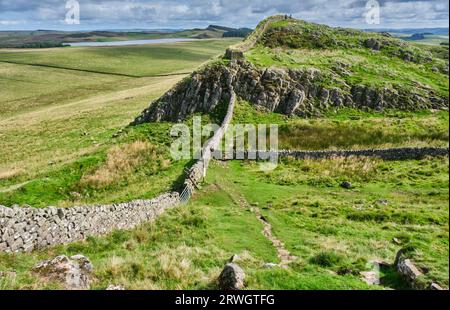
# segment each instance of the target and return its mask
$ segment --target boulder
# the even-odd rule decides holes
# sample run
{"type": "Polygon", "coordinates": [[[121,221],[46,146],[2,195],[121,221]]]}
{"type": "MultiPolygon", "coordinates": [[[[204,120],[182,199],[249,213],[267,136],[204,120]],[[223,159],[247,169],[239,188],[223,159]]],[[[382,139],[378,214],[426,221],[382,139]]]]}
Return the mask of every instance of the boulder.
{"type": "Polygon", "coordinates": [[[60,282],[67,290],[86,290],[90,288],[90,275],[93,269],[92,265],[88,259],[82,255],[77,255],[70,258],[64,255],[62,255],[53,259],[40,262],[33,267],[32,271],[41,277],[48,280],[60,282]]]}
{"type": "Polygon", "coordinates": [[[242,290],[244,287],[245,274],[243,270],[237,265],[233,263],[228,263],[224,268],[218,279],[219,288],[222,290],[242,290]]]}
{"type": "Polygon", "coordinates": [[[377,200],[376,204],[380,206],[387,206],[389,205],[389,201],[385,199],[379,199],[381,200],[377,200]]]}
{"type": "Polygon", "coordinates": [[[371,39],[367,39],[364,43],[365,47],[370,48],[370,49],[378,51],[381,50],[382,46],[382,42],[374,38],[369,38],[371,39]]]}
{"type": "Polygon", "coordinates": [[[441,286],[436,283],[432,282],[434,283],[431,283],[430,288],[430,290],[444,290],[441,286]]]}
{"type": "Polygon", "coordinates": [[[379,273],[375,271],[369,271],[365,272],[361,272],[363,279],[368,285],[380,285],[380,280],[379,273]]]}
{"type": "Polygon", "coordinates": [[[346,181],[344,182],[343,182],[339,185],[343,188],[346,189],[350,189],[352,188],[352,184],[350,182],[346,181]]]}
{"type": "Polygon", "coordinates": [[[263,268],[268,269],[272,269],[278,267],[278,264],[274,263],[265,263],[263,267],[263,268]]]}
{"type": "Polygon", "coordinates": [[[121,291],[126,289],[121,285],[109,285],[106,290],[109,291],[121,291]]]}
{"type": "Polygon", "coordinates": [[[417,281],[417,280],[422,274],[422,272],[417,268],[412,260],[405,255],[404,250],[400,250],[397,255],[395,262],[395,265],[397,270],[400,274],[412,287],[416,287],[417,281]]]}

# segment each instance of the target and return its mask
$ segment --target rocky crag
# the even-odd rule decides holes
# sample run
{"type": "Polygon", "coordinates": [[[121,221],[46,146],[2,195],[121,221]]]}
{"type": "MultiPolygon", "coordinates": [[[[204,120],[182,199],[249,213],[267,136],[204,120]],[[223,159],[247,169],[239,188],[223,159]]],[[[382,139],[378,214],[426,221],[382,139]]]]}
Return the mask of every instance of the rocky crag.
{"type": "Polygon", "coordinates": [[[263,67],[248,60],[247,53],[260,49],[266,52],[275,54],[275,64],[279,55],[293,55],[298,52],[313,53],[319,58],[323,54],[341,51],[348,53],[356,53],[373,66],[383,59],[394,59],[395,64],[402,66],[402,74],[421,66],[424,75],[433,76],[440,79],[448,73],[448,56],[436,51],[430,52],[391,37],[387,34],[368,34],[357,30],[334,28],[300,21],[281,16],[265,19],[243,43],[229,48],[223,58],[206,66],[185,79],[155,102],[134,121],[133,125],[149,122],[166,121],[179,121],[196,112],[208,113],[214,110],[220,103],[229,101],[230,95],[229,87],[233,88],[238,99],[246,100],[261,110],[305,117],[319,115],[326,111],[344,108],[353,108],[367,110],[376,110],[393,109],[409,111],[428,109],[448,109],[448,96],[443,93],[441,89],[419,82],[412,73],[408,81],[392,83],[389,78],[375,85],[350,78],[357,73],[353,70],[362,71],[366,69],[361,65],[356,68],[347,62],[325,55],[326,67],[307,65],[300,68],[290,67],[285,64],[263,67]]]}
{"type": "Polygon", "coordinates": [[[308,69],[291,69],[269,68],[261,69],[244,60],[233,60],[229,64],[215,63],[191,75],[155,102],[134,121],[133,125],[149,122],[168,121],[180,121],[192,114],[198,112],[208,113],[214,110],[219,103],[229,101],[229,87],[230,81],[239,99],[247,101],[259,108],[271,112],[276,112],[288,115],[309,116],[319,115],[327,110],[347,107],[368,110],[398,109],[403,110],[438,109],[446,109],[448,105],[448,98],[443,98],[429,90],[426,96],[413,90],[409,91],[399,88],[372,89],[362,85],[351,85],[337,81],[331,84],[340,86],[329,87],[323,84],[325,77],[320,70],[312,68],[308,69]]]}

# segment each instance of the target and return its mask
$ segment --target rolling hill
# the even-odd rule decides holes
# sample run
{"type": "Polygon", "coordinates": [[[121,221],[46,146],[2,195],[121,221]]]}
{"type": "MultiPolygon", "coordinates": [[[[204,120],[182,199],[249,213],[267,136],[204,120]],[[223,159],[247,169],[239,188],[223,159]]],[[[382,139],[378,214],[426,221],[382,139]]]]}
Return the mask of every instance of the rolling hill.
{"type": "Polygon", "coordinates": [[[65,44],[83,42],[100,42],[119,41],[176,38],[209,39],[227,37],[245,37],[252,30],[247,28],[239,29],[214,25],[211,25],[204,29],[168,30],[127,30],[70,32],[65,32],[48,30],[26,31],[0,31],[0,48],[33,48],[56,47],[61,47],[65,44]]]}
{"type": "MultiPolygon", "coordinates": [[[[69,215],[75,203],[105,203],[150,198],[165,190],[182,191],[184,181],[195,164],[193,160],[176,161],[168,155],[174,138],[169,133],[174,124],[184,124],[193,129],[193,116],[202,116],[202,124],[221,123],[232,112],[232,124],[279,125],[279,148],[297,152],[311,151],[315,154],[333,152],[345,155],[299,158],[292,156],[281,157],[273,170],[262,169],[264,161],[244,160],[212,161],[206,177],[195,187],[189,200],[149,223],[127,230],[117,230],[104,236],[89,236],[80,241],[28,253],[0,254],[0,270],[7,275],[0,278],[0,288],[44,289],[61,288],[61,282],[38,278],[31,270],[36,263],[62,254],[70,256],[83,253],[93,264],[91,289],[104,289],[113,284],[129,289],[217,289],[222,267],[231,261],[245,271],[245,289],[352,290],[429,289],[439,287],[448,288],[449,156],[415,156],[414,150],[425,148],[448,152],[449,127],[448,100],[448,47],[416,45],[385,34],[330,27],[276,15],[263,21],[244,41],[231,46],[219,56],[212,58],[230,42],[221,40],[192,42],[171,46],[93,49],[55,49],[53,54],[39,54],[42,50],[0,55],[6,64],[1,67],[18,90],[26,76],[19,65],[36,65],[35,80],[30,81],[38,91],[45,88],[40,83],[52,86],[50,93],[42,92],[42,99],[15,97],[12,89],[4,108],[9,116],[0,120],[2,148],[10,151],[0,159],[9,166],[0,176],[0,205],[35,203],[35,207],[44,207],[49,203],[66,208],[69,215]],[[83,89],[59,108],[49,98],[64,98],[62,78],[75,79],[73,69],[80,69],[78,82],[83,89]],[[404,148],[414,151],[401,158],[347,155],[347,151],[390,151],[404,148]],[[412,280],[404,276],[398,266],[401,258],[413,263],[419,274],[412,280]],[[29,163],[27,171],[14,170],[16,161],[29,163]],[[22,116],[16,109],[16,101],[31,109],[22,116]],[[178,73],[196,67],[195,71],[188,75],[178,73]],[[63,66],[71,72],[59,72],[57,66],[63,66]],[[124,125],[145,109],[129,126],[124,125]],[[5,272],[14,269],[14,277],[5,272]],[[58,162],[47,163],[54,156],[58,162]]],[[[206,33],[229,31],[212,26],[206,33]]],[[[198,35],[198,29],[184,35],[198,35]]]]}

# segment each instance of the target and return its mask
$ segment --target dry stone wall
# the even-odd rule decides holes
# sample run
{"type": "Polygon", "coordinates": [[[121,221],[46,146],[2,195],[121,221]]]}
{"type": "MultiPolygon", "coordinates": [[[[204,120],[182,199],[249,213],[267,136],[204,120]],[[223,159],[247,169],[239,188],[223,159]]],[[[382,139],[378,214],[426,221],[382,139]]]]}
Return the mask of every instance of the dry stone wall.
{"type": "Polygon", "coordinates": [[[230,60],[243,59],[244,57],[244,53],[253,48],[260,38],[265,33],[272,23],[279,21],[285,20],[288,18],[284,15],[273,16],[268,18],[261,22],[255,30],[242,42],[236,45],[229,47],[226,51],[225,58],[230,60]]]}
{"type": "Polygon", "coordinates": [[[195,190],[196,184],[200,183],[205,176],[211,159],[213,158],[213,152],[218,149],[219,146],[231,122],[234,112],[236,101],[236,93],[235,95],[232,85],[231,87],[232,80],[229,80],[229,84],[228,89],[229,103],[226,115],[219,130],[217,130],[212,138],[207,142],[203,148],[202,154],[202,158],[195,163],[190,170],[185,181],[185,186],[189,188],[191,192],[195,190]]]}
{"type": "MultiPolygon", "coordinates": [[[[335,150],[313,151],[296,151],[284,150],[276,151],[279,158],[291,157],[299,160],[308,159],[326,159],[338,157],[373,157],[385,160],[419,160],[428,157],[449,157],[449,148],[393,148],[391,149],[345,150],[335,150]]],[[[268,158],[271,152],[269,151],[257,151],[252,153],[253,159],[256,155],[257,158],[268,158]]],[[[244,154],[240,154],[234,158],[249,158],[249,152],[244,152],[244,154]]]]}
{"type": "Polygon", "coordinates": [[[118,229],[130,229],[144,222],[153,220],[166,210],[179,204],[179,194],[175,192],[164,194],[152,200],[137,200],[132,202],[119,204],[62,208],[50,207],[41,209],[28,207],[24,208],[18,207],[9,208],[0,205],[0,252],[18,252],[31,251],[43,248],[82,240],[89,236],[101,236],[118,229]]]}

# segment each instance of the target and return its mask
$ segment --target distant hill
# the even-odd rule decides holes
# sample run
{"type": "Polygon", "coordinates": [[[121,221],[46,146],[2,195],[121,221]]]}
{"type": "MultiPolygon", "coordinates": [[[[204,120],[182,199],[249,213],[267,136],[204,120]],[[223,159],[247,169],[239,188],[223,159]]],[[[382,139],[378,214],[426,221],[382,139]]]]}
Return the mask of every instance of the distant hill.
{"type": "Polygon", "coordinates": [[[411,35],[418,33],[424,33],[436,35],[449,35],[449,28],[406,28],[402,29],[388,28],[385,28],[381,29],[366,29],[363,31],[370,32],[382,32],[395,33],[399,33],[411,35]]]}
{"type": "Polygon", "coordinates": [[[375,33],[387,33],[393,36],[406,41],[412,41],[416,43],[431,45],[443,45],[448,44],[449,38],[449,28],[418,28],[416,29],[373,29],[365,30],[366,32],[375,33]]]}
{"type": "Polygon", "coordinates": [[[223,35],[223,37],[242,37],[244,38],[248,36],[253,30],[249,28],[242,28],[238,29],[225,32],[223,35]]]}
{"type": "Polygon", "coordinates": [[[238,29],[216,25],[211,25],[204,29],[199,28],[182,30],[159,29],[155,30],[143,30],[139,29],[133,30],[106,30],[86,31],[72,32],[48,30],[26,31],[0,31],[0,48],[23,48],[60,47],[65,44],[79,42],[100,42],[138,40],[173,38],[210,39],[228,37],[244,37],[252,31],[251,29],[243,28],[238,29]]]}
{"type": "Polygon", "coordinates": [[[414,34],[409,37],[403,38],[404,40],[411,41],[423,40],[427,38],[425,37],[428,35],[433,35],[430,33],[418,33],[414,34]]]}
{"type": "Polygon", "coordinates": [[[227,27],[215,25],[211,25],[207,27],[206,30],[219,31],[223,31],[227,32],[237,30],[234,28],[227,27]]]}

